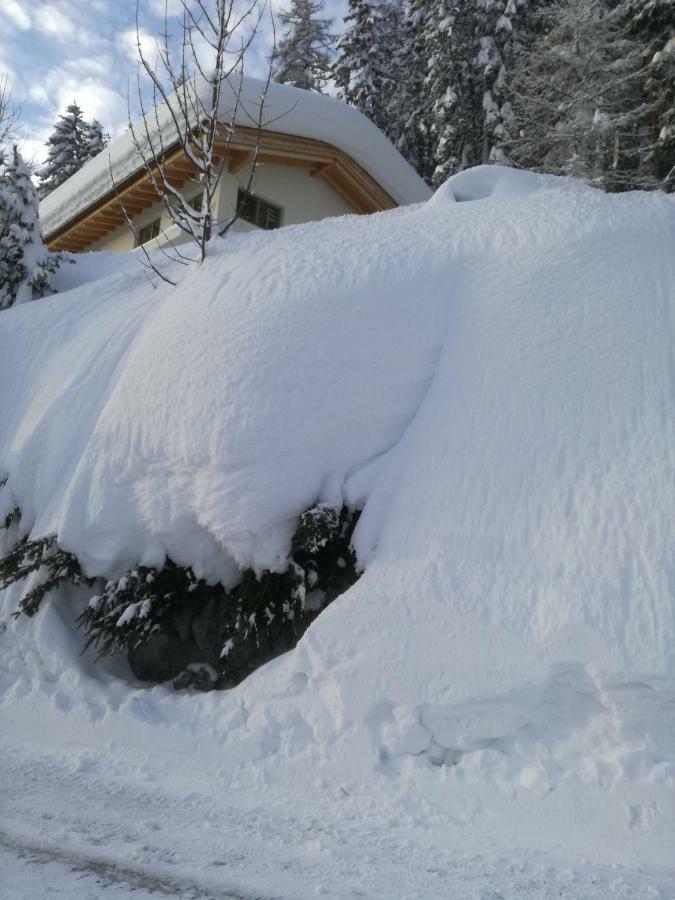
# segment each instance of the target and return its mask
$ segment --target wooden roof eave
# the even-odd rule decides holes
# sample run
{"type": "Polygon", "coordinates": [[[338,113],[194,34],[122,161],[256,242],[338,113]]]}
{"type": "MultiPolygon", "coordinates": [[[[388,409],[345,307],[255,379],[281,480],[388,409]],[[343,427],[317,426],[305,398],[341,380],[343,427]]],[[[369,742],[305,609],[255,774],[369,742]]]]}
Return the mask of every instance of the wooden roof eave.
{"type": "MultiPolygon", "coordinates": [[[[395,203],[388,193],[348,155],[334,146],[318,140],[265,131],[257,155],[258,163],[285,165],[308,169],[316,177],[321,177],[360,214],[396,207],[395,203]]],[[[49,249],[82,251],[126,222],[121,205],[133,217],[159,201],[149,173],[141,167],[75,217],[48,235],[46,239],[49,249]]],[[[225,134],[215,148],[229,163],[229,170],[235,172],[251,163],[258,137],[257,129],[241,127],[231,134],[225,134]]],[[[198,169],[176,145],[166,150],[163,165],[176,188],[195,177],[198,169]]]]}

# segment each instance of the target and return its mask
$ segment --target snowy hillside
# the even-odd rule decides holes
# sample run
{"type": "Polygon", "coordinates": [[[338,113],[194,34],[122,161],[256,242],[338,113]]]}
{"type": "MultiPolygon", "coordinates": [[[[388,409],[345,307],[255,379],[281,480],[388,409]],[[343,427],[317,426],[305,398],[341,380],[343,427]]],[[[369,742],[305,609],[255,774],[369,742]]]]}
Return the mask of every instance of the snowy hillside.
{"type": "MultiPolygon", "coordinates": [[[[256,797],[255,847],[278,841],[289,797],[297,821],[315,823],[284,879],[247,863],[246,824],[238,819],[241,861],[229,869],[229,886],[285,897],[365,895],[369,897],[672,897],[675,893],[675,479],[675,200],[655,194],[604,195],[575,182],[485,166],[454,177],[428,203],[367,217],[348,217],[214,242],[207,263],[174,272],[179,287],[151,287],[133,257],[86,256],[62,270],[60,295],[0,313],[0,477],[0,514],[18,505],[33,537],[54,535],[91,576],[118,577],[132,565],[161,566],[166,555],[209,580],[233,586],[244,569],[282,571],[298,516],[314,503],[363,509],[353,538],[362,578],[319,616],[295,650],[264,667],[231,692],[197,695],[138,684],[119,659],[94,664],[72,622],[90,596],[84,588],[47,599],[36,619],[12,618],[22,586],[5,590],[0,609],[0,698],[5,756],[31,743],[38,719],[44,754],[77,742],[72,765],[97,784],[116,777],[130,805],[157,779],[178,805],[167,829],[190,822],[190,863],[175,858],[175,872],[208,886],[204,817],[175,799],[196,792],[235,806],[256,797]],[[408,854],[408,884],[393,859],[408,854]],[[355,882],[349,859],[364,867],[355,882]]],[[[0,826],[38,846],[46,834],[31,820],[42,802],[27,803],[18,790],[0,826]]],[[[63,814],[58,846],[81,855],[90,838],[63,814]]],[[[165,872],[160,839],[134,860],[135,871],[165,872]]],[[[107,850],[109,862],[129,862],[116,831],[107,850]]]]}

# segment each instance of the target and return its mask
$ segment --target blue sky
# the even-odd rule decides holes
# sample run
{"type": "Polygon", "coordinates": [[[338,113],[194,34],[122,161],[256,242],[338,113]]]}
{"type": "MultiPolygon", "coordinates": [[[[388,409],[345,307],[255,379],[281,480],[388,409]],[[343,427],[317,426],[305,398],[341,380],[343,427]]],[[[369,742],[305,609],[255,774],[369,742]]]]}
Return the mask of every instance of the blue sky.
{"type": "MultiPolygon", "coordinates": [[[[73,99],[77,100],[87,118],[97,117],[114,137],[124,128],[127,120],[127,90],[131,80],[133,88],[136,70],[135,25],[136,0],[0,0],[0,73],[8,73],[15,101],[21,105],[21,141],[25,157],[39,164],[44,156],[44,145],[58,116],[73,99]]],[[[151,43],[152,37],[162,25],[165,0],[141,0],[142,24],[145,39],[151,43]]],[[[266,36],[247,62],[249,74],[261,73],[269,44],[266,36]]],[[[346,8],[346,0],[327,0],[326,5],[327,14],[334,17],[334,30],[341,30],[341,18],[346,8]]],[[[287,4],[282,0],[273,0],[273,9],[284,8],[287,4]]]]}

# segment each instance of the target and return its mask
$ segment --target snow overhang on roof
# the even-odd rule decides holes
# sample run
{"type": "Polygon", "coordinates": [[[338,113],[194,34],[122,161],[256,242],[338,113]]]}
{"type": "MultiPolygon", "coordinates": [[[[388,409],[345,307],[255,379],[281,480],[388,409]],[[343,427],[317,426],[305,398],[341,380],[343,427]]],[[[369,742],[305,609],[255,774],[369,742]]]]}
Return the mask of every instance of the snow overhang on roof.
{"type": "MultiPolygon", "coordinates": [[[[402,205],[425,201],[430,195],[430,189],[378,128],[356,109],[330,97],[271,82],[264,104],[263,122],[269,123],[270,133],[305,138],[333,146],[355,162],[394,202],[388,205],[402,205]]],[[[48,239],[110,194],[114,184],[119,186],[143,171],[141,158],[130,132],[126,132],[40,203],[40,214],[44,232],[48,239]]],[[[236,107],[234,125],[248,132],[257,122],[265,83],[260,79],[244,78],[242,82],[226,83],[221,104],[221,118],[223,122],[232,122],[232,110],[236,107]],[[236,104],[236,92],[241,91],[236,104]]],[[[159,117],[163,146],[169,147],[176,136],[173,120],[166,108],[161,108],[159,117]]]]}

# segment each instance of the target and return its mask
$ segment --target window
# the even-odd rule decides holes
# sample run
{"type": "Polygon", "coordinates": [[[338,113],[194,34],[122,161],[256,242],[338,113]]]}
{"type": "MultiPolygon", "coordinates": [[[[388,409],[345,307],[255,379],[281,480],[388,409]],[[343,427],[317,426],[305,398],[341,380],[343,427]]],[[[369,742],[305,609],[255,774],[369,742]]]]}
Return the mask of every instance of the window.
{"type": "Polygon", "coordinates": [[[204,191],[200,191],[200,192],[190,199],[188,202],[192,208],[198,212],[202,211],[204,195],[204,191]]]}
{"type": "Polygon", "coordinates": [[[157,237],[160,232],[160,218],[158,218],[141,228],[137,235],[136,246],[139,246],[157,237]]]}
{"type": "Polygon", "coordinates": [[[239,188],[237,199],[237,208],[239,216],[243,219],[263,229],[274,229],[280,227],[282,216],[282,208],[267,202],[239,188]]]}

